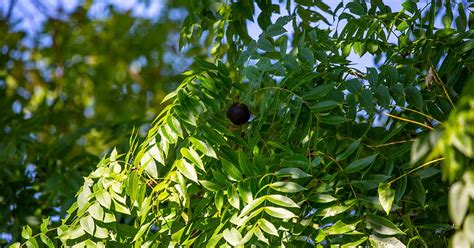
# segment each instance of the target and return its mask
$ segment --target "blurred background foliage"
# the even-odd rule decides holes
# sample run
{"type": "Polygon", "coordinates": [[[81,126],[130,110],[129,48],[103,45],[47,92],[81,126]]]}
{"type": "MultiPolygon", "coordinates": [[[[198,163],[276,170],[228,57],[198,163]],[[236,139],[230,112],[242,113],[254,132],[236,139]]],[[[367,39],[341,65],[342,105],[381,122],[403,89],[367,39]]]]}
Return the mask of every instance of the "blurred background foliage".
{"type": "MultiPolygon", "coordinates": [[[[0,140],[0,245],[10,238],[17,239],[21,225],[37,225],[41,217],[60,215],[71,203],[85,176],[94,168],[102,155],[116,146],[121,150],[128,150],[128,140],[133,128],[140,128],[141,134],[145,134],[152,120],[163,106],[159,104],[165,94],[176,87],[179,80],[178,73],[190,64],[189,57],[202,55],[207,52],[191,41],[183,51],[178,52],[178,43],[181,24],[187,13],[184,0],[172,1],[159,1],[159,14],[152,17],[140,16],[109,1],[79,1],[73,7],[60,1],[6,0],[0,3],[0,140]],[[25,28],[26,24],[34,24],[35,28],[25,28]]],[[[143,9],[151,7],[150,1],[138,1],[143,9]]]]}

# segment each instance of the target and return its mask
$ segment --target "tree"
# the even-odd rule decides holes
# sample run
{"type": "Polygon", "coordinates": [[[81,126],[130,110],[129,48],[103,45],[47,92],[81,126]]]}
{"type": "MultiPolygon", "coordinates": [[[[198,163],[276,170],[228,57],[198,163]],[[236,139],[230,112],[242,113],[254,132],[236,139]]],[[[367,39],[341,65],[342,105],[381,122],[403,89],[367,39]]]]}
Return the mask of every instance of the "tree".
{"type": "Polygon", "coordinates": [[[166,106],[153,123],[146,137],[142,140],[134,133],[128,152],[121,154],[114,150],[102,159],[78,192],[77,198],[60,224],[49,225],[49,219],[44,220],[38,233],[26,226],[21,234],[29,245],[42,241],[47,244],[119,246],[132,243],[136,246],[248,246],[252,245],[293,247],[341,245],[346,246],[368,245],[377,247],[410,245],[430,247],[447,246],[449,238],[455,247],[471,244],[474,215],[468,213],[473,182],[472,171],[473,111],[474,101],[472,81],[473,59],[473,14],[461,3],[434,1],[425,4],[405,1],[397,13],[380,1],[339,3],[334,10],[321,1],[298,1],[281,5],[270,2],[233,1],[215,3],[192,1],[181,32],[181,46],[207,33],[213,44],[208,59],[197,58],[178,88],[164,98],[166,106]],[[226,117],[226,111],[235,101],[247,105],[253,115],[248,123],[235,127],[226,117]],[[382,65],[362,71],[353,67],[347,56],[353,51],[360,56],[369,53],[382,65]],[[263,31],[256,42],[251,39],[244,24],[248,20],[253,20],[256,7],[261,9],[256,20],[263,31]]]}
{"type": "MultiPolygon", "coordinates": [[[[5,1],[10,5],[0,6],[0,106],[2,113],[0,120],[0,234],[11,234],[13,240],[19,240],[22,225],[38,226],[45,216],[64,215],[75,199],[75,194],[83,182],[83,177],[88,175],[103,155],[114,147],[127,151],[129,138],[134,126],[145,135],[149,124],[161,110],[159,103],[166,94],[172,90],[181,79],[177,73],[183,69],[174,62],[192,63],[186,56],[200,56],[204,51],[190,44],[190,49],[179,55],[173,49],[172,42],[179,40],[179,32],[184,15],[184,1],[176,1],[162,6],[164,12],[173,11],[177,13],[172,20],[167,14],[153,19],[137,17],[131,12],[122,11],[114,6],[101,5],[104,1],[86,1],[69,12],[57,10],[51,6],[41,5],[41,1],[5,1]],[[35,22],[36,18],[27,15],[34,10],[27,8],[28,4],[39,4],[38,10],[31,15],[43,17],[44,23],[38,23],[35,29],[23,30],[24,23],[35,22]]],[[[5,245],[4,235],[0,235],[0,246],[5,245]]]]}

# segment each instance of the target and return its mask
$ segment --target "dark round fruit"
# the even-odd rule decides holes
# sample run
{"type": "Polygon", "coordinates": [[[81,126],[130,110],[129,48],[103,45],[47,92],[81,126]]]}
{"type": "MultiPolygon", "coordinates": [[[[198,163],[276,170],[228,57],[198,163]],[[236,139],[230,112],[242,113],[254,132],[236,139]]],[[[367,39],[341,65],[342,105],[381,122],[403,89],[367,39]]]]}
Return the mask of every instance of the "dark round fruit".
{"type": "Polygon", "coordinates": [[[227,111],[227,117],[231,120],[233,124],[238,125],[242,125],[248,122],[248,121],[250,117],[250,113],[248,108],[245,104],[239,103],[233,103],[235,104],[231,105],[227,111]]]}

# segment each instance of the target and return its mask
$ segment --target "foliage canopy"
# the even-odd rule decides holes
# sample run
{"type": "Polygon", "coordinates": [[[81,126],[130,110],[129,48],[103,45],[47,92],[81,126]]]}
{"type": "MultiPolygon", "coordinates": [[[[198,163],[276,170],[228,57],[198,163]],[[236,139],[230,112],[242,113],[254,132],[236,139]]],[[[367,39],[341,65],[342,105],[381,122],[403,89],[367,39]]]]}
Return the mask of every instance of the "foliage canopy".
{"type": "Polygon", "coordinates": [[[46,219],[34,233],[28,225],[21,234],[28,245],[61,243],[65,245],[154,246],[279,246],[292,247],[340,245],[347,247],[367,245],[376,247],[412,245],[430,247],[447,246],[449,238],[456,248],[473,242],[474,213],[469,212],[470,199],[474,194],[474,175],[472,171],[474,124],[474,103],[472,73],[474,63],[473,12],[463,3],[432,1],[428,3],[405,1],[399,11],[393,11],[381,1],[339,3],[333,10],[322,1],[295,1],[280,5],[267,1],[242,1],[221,2],[191,1],[181,32],[180,46],[205,38],[211,41],[208,59],[196,58],[192,68],[183,73],[184,78],[179,87],[164,98],[166,106],[154,121],[146,137],[141,140],[136,133],[131,138],[129,151],[121,155],[115,149],[101,160],[94,171],[86,177],[75,201],[59,225],[46,219]],[[253,116],[248,123],[236,128],[226,117],[227,108],[237,101],[247,104],[253,116]],[[380,66],[358,70],[347,60],[351,52],[373,55],[380,66]],[[254,15],[263,33],[254,41],[248,34],[245,20],[254,20],[254,15]]]}

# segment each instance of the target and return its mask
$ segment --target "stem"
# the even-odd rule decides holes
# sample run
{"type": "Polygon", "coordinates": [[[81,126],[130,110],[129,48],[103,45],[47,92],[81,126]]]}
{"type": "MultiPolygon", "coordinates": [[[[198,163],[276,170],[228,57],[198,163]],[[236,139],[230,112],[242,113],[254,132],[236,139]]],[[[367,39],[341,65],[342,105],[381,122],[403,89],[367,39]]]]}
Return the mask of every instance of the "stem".
{"type": "Polygon", "coordinates": [[[444,160],[446,158],[440,158],[427,162],[412,169],[406,173],[388,182],[389,185],[396,181],[397,181],[402,178],[414,172],[431,164],[444,160]]]}
{"type": "Polygon", "coordinates": [[[329,158],[336,163],[339,168],[346,179],[347,180],[352,192],[353,192],[355,198],[358,199],[357,195],[351,183],[349,178],[342,167],[337,161],[338,160],[336,160],[330,156],[326,154],[324,155],[329,158]]]}
{"type": "Polygon", "coordinates": [[[434,128],[423,123],[401,117],[386,113],[383,113],[386,115],[393,118],[401,120],[407,122],[413,123],[424,127],[431,130],[434,130],[434,128]]]}

